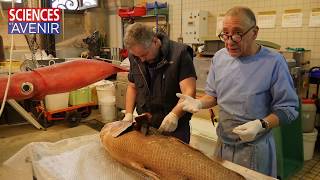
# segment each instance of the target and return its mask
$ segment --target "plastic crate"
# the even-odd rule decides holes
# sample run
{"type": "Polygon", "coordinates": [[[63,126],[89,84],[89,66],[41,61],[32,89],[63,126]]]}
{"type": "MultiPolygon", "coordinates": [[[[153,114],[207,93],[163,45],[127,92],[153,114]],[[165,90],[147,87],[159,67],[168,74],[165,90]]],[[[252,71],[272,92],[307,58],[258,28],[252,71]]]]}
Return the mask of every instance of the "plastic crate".
{"type": "Polygon", "coordinates": [[[169,13],[169,9],[167,8],[162,8],[160,9],[148,9],[147,11],[147,15],[158,15],[156,14],[161,15],[168,15],[169,13]]]}
{"type": "Polygon", "coordinates": [[[163,8],[167,8],[168,6],[167,2],[163,3],[162,3],[155,1],[156,2],[146,3],[146,7],[149,11],[149,9],[153,9],[158,8],[158,9],[163,8]]]}
{"type": "Polygon", "coordinates": [[[77,105],[89,103],[91,102],[91,89],[89,87],[85,87],[74,91],[71,91],[69,97],[69,104],[72,105],[77,105]]]}
{"type": "Polygon", "coordinates": [[[300,170],[303,166],[304,161],[303,142],[301,122],[301,110],[299,107],[299,117],[295,121],[288,125],[284,125],[273,129],[273,135],[275,139],[276,146],[277,164],[277,176],[282,180],[290,179],[289,178],[300,170]]]}
{"type": "Polygon", "coordinates": [[[146,8],[144,7],[134,7],[133,9],[131,8],[122,8],[118,9],[118,15],[121,17],[129,17],[144,16],[146,15],[146,8]]]}

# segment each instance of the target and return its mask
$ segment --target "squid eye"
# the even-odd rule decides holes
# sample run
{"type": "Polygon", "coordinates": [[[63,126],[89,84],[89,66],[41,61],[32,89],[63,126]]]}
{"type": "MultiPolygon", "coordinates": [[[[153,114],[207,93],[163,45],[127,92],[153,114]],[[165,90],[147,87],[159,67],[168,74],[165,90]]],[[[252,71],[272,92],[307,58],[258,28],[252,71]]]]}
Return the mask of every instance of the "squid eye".
{"type": "Polygon", "coordinates": [[[22,82],[21,88],[21,92],[26,95],[28,95],[32,93],[34,89],[34,87],[32,83],[28,82],[24,82],[23,84],[22,82]]]}

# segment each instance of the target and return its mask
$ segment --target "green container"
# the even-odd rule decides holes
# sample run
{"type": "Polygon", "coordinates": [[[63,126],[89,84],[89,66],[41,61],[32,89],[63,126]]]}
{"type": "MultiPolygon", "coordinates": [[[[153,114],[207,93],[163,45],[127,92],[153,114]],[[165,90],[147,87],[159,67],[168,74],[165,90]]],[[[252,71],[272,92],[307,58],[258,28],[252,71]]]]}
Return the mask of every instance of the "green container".
{"type": "Polygon", "coordinates": [[[71,91],[69,95],[69,104],[74,106],[75,105],[79,105],[89,103],[92,101],[91,98],[91,89],[89,87],[85,87],[74,91],[71,91]]]}
{"type": "Polygon", "coordinates": [[[156,14],[161,15],[168,15],[169,13],[169,9],[167,8],[161,8],[159,9],[148,9],[147,11],[147,15],[158,15],[156,14]]]}
{"type": "Polygon", "coordinates": [[[277,176],[283,180],[287,179],[302,169],[304,161],[303,144],[303,138],[301,120],[301,108],[299,108],[299,116],[295,121],[288,125],[283,125],[279,127],[273,129],[273,135],[275,139],[276,146],[277,166],[277,176]]]}

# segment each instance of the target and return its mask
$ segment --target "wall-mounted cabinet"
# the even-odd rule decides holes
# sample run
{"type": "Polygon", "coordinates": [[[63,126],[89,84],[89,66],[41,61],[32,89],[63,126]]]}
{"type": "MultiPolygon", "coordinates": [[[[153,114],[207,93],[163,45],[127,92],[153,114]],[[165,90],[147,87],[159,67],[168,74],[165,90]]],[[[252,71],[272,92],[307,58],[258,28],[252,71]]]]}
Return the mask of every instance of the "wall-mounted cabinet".
{"type": "Polygon", "coordinates": [[[208,36],[208,12],[206,11],[198,10],[194,10],[186,13],[183,17],[183,38],[185,43],[192,44],[199,44],[204,43],[202,39],[200,38],[207,36],[208,36]]]}

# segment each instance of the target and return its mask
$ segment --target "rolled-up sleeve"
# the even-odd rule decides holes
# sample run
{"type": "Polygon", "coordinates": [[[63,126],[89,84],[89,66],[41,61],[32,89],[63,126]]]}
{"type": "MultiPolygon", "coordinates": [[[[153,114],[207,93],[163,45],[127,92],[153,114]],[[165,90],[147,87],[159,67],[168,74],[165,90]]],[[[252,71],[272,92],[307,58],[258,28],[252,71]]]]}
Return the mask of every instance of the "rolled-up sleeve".
{"type": "Polygon", "coordinates": [[[206,94],[211,96],[213,97],[217,97],[216,88],[215,78],[214,63],[214,58],[215,60],[214,56],[211,62],[209,73],[207,77],[205,91],[206,94]]]}

